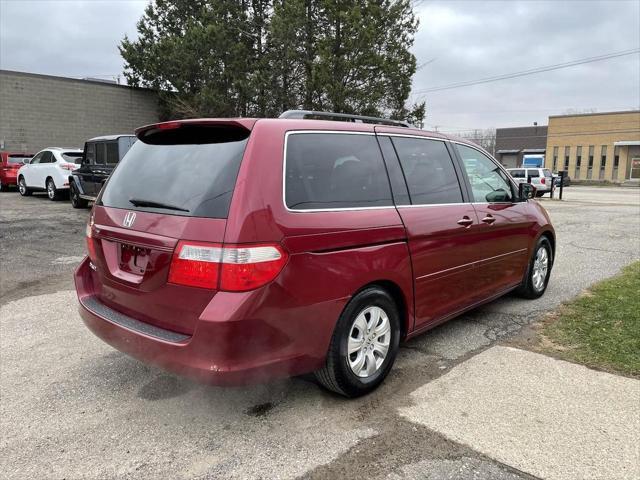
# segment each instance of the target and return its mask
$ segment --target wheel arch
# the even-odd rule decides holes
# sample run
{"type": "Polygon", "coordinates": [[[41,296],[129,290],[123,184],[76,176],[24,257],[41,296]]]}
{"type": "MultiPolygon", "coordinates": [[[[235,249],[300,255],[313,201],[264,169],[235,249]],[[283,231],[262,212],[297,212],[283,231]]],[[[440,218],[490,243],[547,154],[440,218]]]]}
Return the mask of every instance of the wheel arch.
{"type": "Polygon", "coordinates": [[[398,309],[400,316],[401,340],[405,339],[409,331],[409,327],[410,318],[407,300],[400,286],[394,281],[386,279],[380,279],[368,283],[364,285],[353,294],[353,298],[359,293],[364,290],[371,287],[378,287],[386,291],[392,298],[398,309]]]}

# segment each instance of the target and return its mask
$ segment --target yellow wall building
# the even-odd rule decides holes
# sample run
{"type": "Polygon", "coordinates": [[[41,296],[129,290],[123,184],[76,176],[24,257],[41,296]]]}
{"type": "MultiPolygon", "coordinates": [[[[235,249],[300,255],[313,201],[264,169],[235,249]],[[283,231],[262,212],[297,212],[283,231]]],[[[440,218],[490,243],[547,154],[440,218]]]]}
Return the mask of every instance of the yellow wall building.
{"type": "Polygon", "coordinates": [[[572,180],[587,181],[605,181],[618,183],[629,182],[640,182],[640,111],[626,111],[588,114],[549,116],[545,166],[556,172],[564,169],[572,180]]]}

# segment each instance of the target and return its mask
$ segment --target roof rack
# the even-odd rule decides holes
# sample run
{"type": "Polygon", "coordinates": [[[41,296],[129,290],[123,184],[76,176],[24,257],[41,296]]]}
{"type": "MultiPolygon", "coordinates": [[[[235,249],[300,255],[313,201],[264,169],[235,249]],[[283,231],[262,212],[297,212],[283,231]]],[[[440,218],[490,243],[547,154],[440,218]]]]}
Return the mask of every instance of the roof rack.
{"type": "Polygon", "coordinates": [[[322,120],[339,121],[360,123],[377,124],[391,126],[405,127],[406,128],[410,127],[409,123],[405,121],[374,117],[340,113],[302,110],[287,110],[280,115],[279,118],[284,119],[311,119],[322,120]]]}

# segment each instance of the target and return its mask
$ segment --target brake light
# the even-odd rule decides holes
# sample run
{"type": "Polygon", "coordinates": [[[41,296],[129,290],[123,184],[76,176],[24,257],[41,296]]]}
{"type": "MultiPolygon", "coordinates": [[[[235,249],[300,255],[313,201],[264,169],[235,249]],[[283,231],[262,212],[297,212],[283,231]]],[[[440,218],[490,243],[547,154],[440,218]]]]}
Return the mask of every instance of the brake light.
{"type": "Polygon", "coordinates": [[[175,122],[166,122],[157,124],[156,127],[157,128],[161,130],[165,130],[176,129],[181,127],[181,123],[179,122],[173,121],[175,122]]]}
{"type": "Polygon", "coordinates": [[[286,263],[288,255],[278,244],[260,245],[223,245],[180,241],[174,252],[168,279],[169,283],[235,292],[252,290],[261,287],[276,278],[286,263]]]}
{"type": "Polygon", "coordinates": [[[545,184],[546,182],[545,176],[544,178],[543,176],[540,180],[541,184],[545,184]]]}
{"type": "Polygon", "coordinates": [[[86,227],[86,239],[88,255],[91,260],[94,264],[97,258],[96,244],[96,240],[92,234],[92,228],[94,223],[93,212],[90,217],[89,222],[86,227]]]}
{"type": "Polygon", "coordinates": [[[76,169],[77,167],[78,169],[78,165],[67,163],[63,164],[60,164],[60,167],[66,170],[67,170],[71,171],[76,169]]]}

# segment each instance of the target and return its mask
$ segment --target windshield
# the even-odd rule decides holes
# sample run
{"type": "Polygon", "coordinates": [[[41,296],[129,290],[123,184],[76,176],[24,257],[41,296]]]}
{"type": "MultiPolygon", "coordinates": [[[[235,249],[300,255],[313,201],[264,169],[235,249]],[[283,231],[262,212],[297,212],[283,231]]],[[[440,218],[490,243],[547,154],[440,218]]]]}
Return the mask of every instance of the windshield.
{"type": "Polygon", "coordinates": [[[9,156],[7,160],[9,164],[23,164],[25,160],[29,160],[33,157],[29,155],[24,155],[26,156],[9,156]]]}
{"type": "Polygon", "coordinates": [[[198,144],[151,145],[140,141],[136,142],[115,169],[97,202],[101,206],[169,214],[213,218],[226,218],[235,184],[238,171],[247,141],[246,137],[242,140],[217,143],[198,144]]]}

